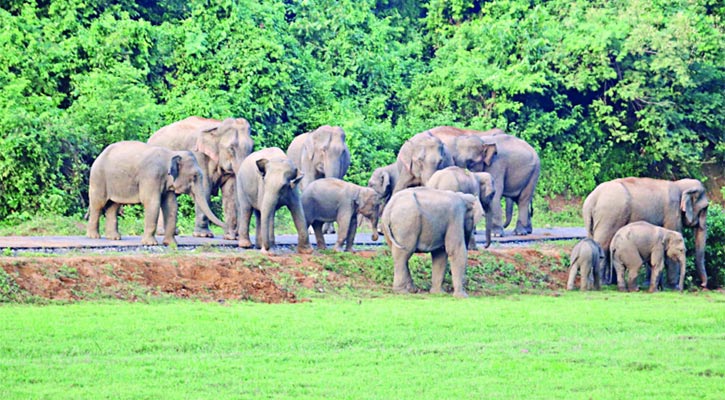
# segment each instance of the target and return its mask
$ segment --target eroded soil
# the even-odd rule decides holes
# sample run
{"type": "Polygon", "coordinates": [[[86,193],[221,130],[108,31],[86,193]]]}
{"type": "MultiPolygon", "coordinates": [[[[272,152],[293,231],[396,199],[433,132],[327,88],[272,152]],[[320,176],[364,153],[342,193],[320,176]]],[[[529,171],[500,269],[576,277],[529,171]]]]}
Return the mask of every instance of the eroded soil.
{"type": "MultiPolygon", "coordinates": [[[[298,255],[294,253],[267,257],[257,252],[184,254],[180,252],[171,255],[140,254],[128,255],[87,255],[40,257],[0,257],[0,265],[13,282],[3,290],[41,299],[70,301],[114,298],[131,301],[136,301],[158,296],[198,299],[204,301],[248,300],[272,303],[306,301],[305,293],[318,293],[333,292],[342,288],[349,290],[367,289],[382,293],[389,292],[389,287],[374,282],[365,271],[346,270],[333,264],[341,260],[329,254],[298,255]]],[[[548,289],[555,290],[563,288],[566,282],[566,272],[559,263],[562,256],[568,250],[557,248],[506,248],[469,253],[469,265],[474,266],[492,262],[514,267],[521,277],[544,280],[548,289]]],[[[390,257],[380,251],[359,251],[354,255],[372,261],[378,257],[390,257]]],[[[497,272],[492,272],[490,278],[495,281],[497,272]]]]}

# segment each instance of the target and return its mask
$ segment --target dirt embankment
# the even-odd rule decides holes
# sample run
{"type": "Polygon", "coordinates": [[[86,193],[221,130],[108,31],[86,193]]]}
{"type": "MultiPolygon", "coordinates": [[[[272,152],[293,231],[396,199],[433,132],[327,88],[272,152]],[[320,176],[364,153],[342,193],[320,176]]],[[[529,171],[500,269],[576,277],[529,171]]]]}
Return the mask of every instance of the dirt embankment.
{"type": "MultiPolygon", "coordinates": [[[[205,301],[247,300],[272,303],[305,301],[298,294],[300,288],[317,292],[333,291],[340,288],[371,289],[386,292],[389,288],[374,282],[363,273],[355,272],[347,273],[333,264],[340,260],[330,255],[303,255],[295,254],[264,256],[257,252],[227,254],[222,253],[161,255],[147,254],[123,255],[110,256],[98,255],[39,257],[0,257],[0,266],[5,272],[5,290],[19,292],[36,298],[66,301],[89,300],[113,298],[134,301],[160,296],[197,299],[205,301]]],[[[540,279],[543,275],[548,289],[562,289],[566,279],[566,273],[558,262],[562,253],[561,248],[554,250],[536,250],[525,248],[511,248],[469,253],[469,266],[480,266],[482,262],[492,262],[506,265],[523,278],[540,279]]],[[[377,251],[359,251],[353,257],[362,257],[371,262],[380,257],[390,257],[377,251]]],[[[499,272],[492,272],[490,279],[496,279],[499,272]]]]}

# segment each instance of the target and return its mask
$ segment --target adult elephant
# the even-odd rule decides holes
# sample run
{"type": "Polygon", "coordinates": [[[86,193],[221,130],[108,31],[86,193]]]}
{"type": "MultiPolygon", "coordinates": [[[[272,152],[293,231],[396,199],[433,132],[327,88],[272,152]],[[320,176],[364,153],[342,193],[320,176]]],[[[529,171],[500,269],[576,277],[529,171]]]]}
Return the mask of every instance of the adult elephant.
{"type": "Polygon", "coordinates": [[[121,238],[117,228],[117,215],[122,204],[143,204],[145,224],[142,245],[158,245],[155,233],[160,210],[163,210],[165,227],[164,244],[176,243],[174,238],[178,206],[176,196],[183,193],[190,194],[210,221],[224,228],[225,224],[215,216],[205,200],[209,196],[202,182],[202,172],[192,152],[186,151],[175,151],[136,141],[121,141],[113,144],[104,149],[94,162],[90,170],[89,187],[89,202],[87,236],[93,238],[100,238],[98,229],[100,215],[105,209],[107,238],[117,241],[121,238]]]}
{"type": "Polygon", "coordinates": [[[583,205],[583,215],[587,236],[599,243],[605,252],[604,277],[605,282],[611,282],[611,271],[609,259],[609,253],[611,241],[617,230],[630,223],[638,221],[645,221],[654,225],[682,233],[683,227],[692,227],[695,235],[695,261],[702,288],[707,286],[707,274],[705,268],[705,250],[707,231],[706,216],[709,203],[704,186],[698,179],[683,179],[675,181],[629,177],[605,182],[597,186],[586,198],[583,205]]]}
{"type": "Polygon", "coordinates": [[[531,218],[533,211],[533,198],[540,173],[540,160],[534,148],[522,139],[506,134],[501,129],[493,129],[485,131],[466,130],[448,126],[442,126],[431,129],[431,135],[450,141],[454,138],[459,138],[467,136],[476,136],[490,147],[480,151],[480,145],[475,142],[466,142],[470,148],[466,150],[461,149],[461,144],[456,145],[458,154],[481,152],[480,161],[474,162],[464,160],[466,168],[476,172],[487,172],[491,174],[495,182],[495,194],[492,200],[492,234],[496,236],[503,236],[505,227],[511,222],[512,203],[507,200],[506,221],[503,221],[503,209],[501,205],[501,197],[505,198],[516,203],[518,207],[518,217],[514,235],[526,235],[532,232],[531,218]],[[490,146],[495,146],[494,151],[490,146]]]}
{"type": "Polygon", "coordinates": [[[300,190],[304,190],[309,183],[319,178],[335,178],[342,179],[350,166],[350,152],[346,142],[345,133],[341,127],[325,125],[313,131],[301,134],[294,138],[287,149],[287,156],[300,170],[303,177],[299,184],[300,190]]]}
{"type": "Polygon", "coordinates": [[[264,149],[254,152],[243,161],[236,177],[239,190],[237,191],[239,210],[239,246],[247,248],[252,247],[249,235],[249,228],[252,212],[256,218],[256,239],[257,245],[264,252],[268,252],[275,242],[274,229],[274,219],[275,211],[283,206],[288,207],[298,234],[298,243],[297,248],[299,253],[311,253],[305,217],[301,203],[298,184],[302,178],[298,173],[297,167],[292,163],[281,149],[275,147],[264,149]]]}
{"type": "MultiPolygon", "coordinates": [[[[203,182],[207,189],[208,196],[206,202],[210,202],[210,197],[221,189],[222,193],[222,203],[226,225],[224,238],[232,240],[236,237],[237,213],[235,200],[236,194],[235,172],[239,169],[243,160],[252,152],[254,143],[250,133],[250,126],[247,120],[243,118],[230,118],[219,120],[192,116],[180,121],[175,122],[160,129],[149,138],[148,143],[153,145],[165,147],[174,150],[188,150],[193,152],[202,170],[203,176],[203,182]]],[[[208,226],[208,220],[196,201],[196,212],[194,236],[203,237],[214,237],[208,226]]]]}
{"type": "Polygon", "coordinates": [[[440,139],[432,135],[429,130],[415,135],[406,141],[399,150],[396,163],[398,172],[398,178],[393,190],[393,194],[404,189],[411,187],[424,185],[436,171],[452,165],[452,158],[446,147],[440,139]]]}

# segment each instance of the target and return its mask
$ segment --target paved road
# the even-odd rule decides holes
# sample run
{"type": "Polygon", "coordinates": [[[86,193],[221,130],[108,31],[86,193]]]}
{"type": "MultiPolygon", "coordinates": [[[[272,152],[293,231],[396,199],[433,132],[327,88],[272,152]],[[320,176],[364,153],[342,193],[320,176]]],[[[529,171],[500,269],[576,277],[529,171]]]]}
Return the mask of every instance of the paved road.
{"type": "MultiPolygon", "coordinates": [[[[141,245],[139,236],[127,236],[118,241],[103,239],[90,239],[83,236],[41,236],[37,237],[23,236],[5,236],[0,238],[0,249],[9,249],[13,251],[30,251],[79,250],[110,249],[119,250],[158,249],[163,252],[164,247],[153,247],[141,245]]],[[[533,234],[524,236],[515,236],[508,230],[505,236],[492,238],[492,242],[510,245],[529,242],[557,240],[580,239],[586,236],[584,228],[535,228],[533,234]]],[[[221,238],[199,238],[188,236],[177,236],[178,248],[185,249],[203,247],[237,248],[237,241],[225,240],[221,238]]],[[[354,244],[368,246],[382,245],[385,243],[382,234],[378,241],[372,241],[370,233],[358,233],[354,244]]],[[[276,239],[278,245],[288,247],[296,245],[297,241],[297,235],[278,235],[276,239]]],[[[330,245],[334,244],[337,235],[325,235],[326,244],[330,245]]],[[[485,240],[484,234],[480,233],[476,235],[477,243],[483,244],[485,240]]],[[[310,240],[315,243],[314,235],[311,235],[310,240]]],[[[158,237],[160,243],[162,238],[158,237]]]]}

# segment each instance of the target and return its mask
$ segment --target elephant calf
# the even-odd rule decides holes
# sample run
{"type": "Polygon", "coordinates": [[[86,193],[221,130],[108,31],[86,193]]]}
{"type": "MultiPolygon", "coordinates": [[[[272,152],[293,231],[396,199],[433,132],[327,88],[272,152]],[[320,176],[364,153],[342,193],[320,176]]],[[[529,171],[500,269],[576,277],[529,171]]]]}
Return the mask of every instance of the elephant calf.
{"type": "Polygon", "coordinates": [[[225,224],[214,215],[207,202],[208,197],[203,185],[202,172],[192,151],[174,151],[136,141],[123,141],[110,145],[102,151],[91,167],[89,183],[89,220],[87,228],[87,236],[91,238],[100,238],[98,230],[100,213],[105,209],[106,219],[106,235],[109,239],[120,240],[120,235],[117,228],[117,215],[122,204],[143,204],[145,226],[141,244],[148,245],[158,245],[155,235],[160,209],[163,213],[165,229],[164,244],[176,243],[174,238],[178,208],[176,196],[183,193],[191,194],[196,203],[211,222],[225,228],[225,224]]]}
{"type": "Polygon", "coordinates": [[[443,279],[449,257],[455,297],[467,297],[464,286],[467,263],[467,244],[476,224],[483,216],[483,211],[477,198],[472,195],[423,187],[417,187],[400,191],[393,195],[383,211],[382,224],[384,234],[391,251],[395,266],[394,273],[393,290],[397,292],[412,292],[416,291],[407,263],[414,252],[430,252],[432,257],[432,278],[431,293],[441,292],[443,279]]]}
{"type": "Polygon", "coordinates": [[[592,288],[592,282],[595,289],[600,289],[601,275],[601,264],[605,257],[604,252],[599,244],[590,238],[586,238],[577,243],[573,249],[570,258],[569,276],[567,286],[567,290],[573,290],[577,271],[580,271],[581,276],[580,281],[580,290],[584,291],[592,288]]]}
{"type": "Polygon", "coordinates": [[[324,178],[310,182],[302,193],[301,200],[307,225],[313,227],[319,249],[326,249],[322,223],[336,221],[339,228],[335,251],[341,251],[344,243],[346,251],[351,251],[353,245],[358,223],[357,218],[358,213],[370,219],[373,229],[372,240],[378,240],[377,225],[380,211],[381,199],[373,189],[361,186],[335,178],[324,178]]]}
{"type": "MultiPolygon", "coordinates": [[[[666,259],[680,266],[678,288],[681,292],[683,288],[686,264],[685,255],[686,250],[682,235],[678,232],[653,225],[643,221],[639,221],[627,225],[619,229],[612,239],[610,246],[610,258],[617,275],[617,284],[620,291],[637,291],[636,280],[640,267],[647,262],[652,267],[649,292],[654,292],[657,287],[657,282],[660,274],[664,268],[666,259]],[[624,276],[625,268],[628,273],[628,278],[625,283],[624,276]]],[[[675,279],[670,278],[670,283],[675,279]]]]}

